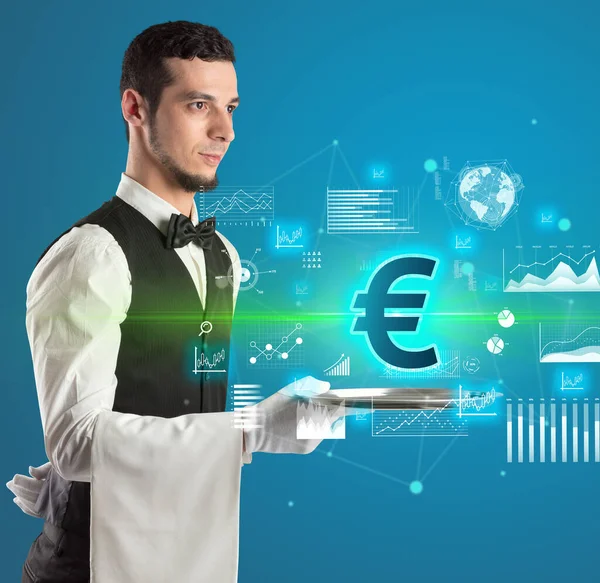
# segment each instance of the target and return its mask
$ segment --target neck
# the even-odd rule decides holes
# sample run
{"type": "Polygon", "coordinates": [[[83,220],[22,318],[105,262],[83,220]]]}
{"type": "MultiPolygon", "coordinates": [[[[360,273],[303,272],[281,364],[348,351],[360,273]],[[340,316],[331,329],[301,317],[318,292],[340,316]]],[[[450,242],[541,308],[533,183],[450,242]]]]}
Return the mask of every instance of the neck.
{"type": "Polygon", "coordinates": [[[195,193],[185,191],[176,183],[172,177],[165,174],[164,168],[160,165],[151,157],[144,157],[143,160],[139,157],[134,155],[130,149],[126,166],[125,174],[161,198],[168,202],[184,215],[190,217],[195,193]]]}

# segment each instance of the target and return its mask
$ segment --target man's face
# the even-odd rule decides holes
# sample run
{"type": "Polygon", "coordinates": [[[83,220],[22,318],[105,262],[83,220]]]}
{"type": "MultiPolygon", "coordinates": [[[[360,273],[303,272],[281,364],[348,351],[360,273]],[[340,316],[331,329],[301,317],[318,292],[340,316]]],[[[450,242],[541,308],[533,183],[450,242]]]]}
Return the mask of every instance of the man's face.
{"type": "Polygon", "coordinates": [[[171,57],[165,61],[176,77],[174,84],[164,88],[155,117],[149,121],[149,146],[159,161],[181,188],[188,192],[208,191],[214,189],[218,184],[216,169],[234,137],[232,114],[238,103],[236,72],[232,63],[225,61],[206,62],[196,58],[190,61],[171,57]],[[213,155],[216,159],[206,156],[213,155]]]}

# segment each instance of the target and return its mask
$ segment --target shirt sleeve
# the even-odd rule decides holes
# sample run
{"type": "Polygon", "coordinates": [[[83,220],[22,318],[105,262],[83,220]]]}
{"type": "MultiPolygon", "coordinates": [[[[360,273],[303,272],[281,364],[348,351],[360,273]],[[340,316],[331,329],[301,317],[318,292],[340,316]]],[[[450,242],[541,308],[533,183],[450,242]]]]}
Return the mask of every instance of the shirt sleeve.
{"type": "MultiPolygon", "coordinates": [[[[32,357],[46,452],[55,470],[66,480],[91,482],[91,443],[97,418],[100,412],[112,410],[117,383],[115,372],[121,339],[120,324],[125,320],[131,300],[131,277],[125,255],[114,237],[105,229],[97,225],[88,224],[72,229],[55,243],[36,266],[27,285],[26,326],[32,357]]],[[[245,454],[241,463],[249,463],[245,454]]]]}
{"type": "Polygon", "coordinates": [[[67,480],[90,481],[90,444],[96,417],[99,411],[112,409],[117,382],[115,372],[121,337],[120,324],[125,318],[131,298],[131,278],[124,253],[110,233],[98,225],[87,224],[72,229],[54,244],[34,269],[27,286],[26,328],[31,350],[46,452],[56,471],[67,480]]]}

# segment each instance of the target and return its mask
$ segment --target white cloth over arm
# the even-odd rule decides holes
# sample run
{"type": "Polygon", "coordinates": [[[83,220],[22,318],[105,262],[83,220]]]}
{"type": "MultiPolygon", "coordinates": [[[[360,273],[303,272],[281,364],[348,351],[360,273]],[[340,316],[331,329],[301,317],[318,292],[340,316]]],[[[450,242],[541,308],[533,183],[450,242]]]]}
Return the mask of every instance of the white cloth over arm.
{"type": "Polygon", "coordinates": [[[242,444],[238,430],[232,428],[231,413],[209,413],[185,415],[172,419],[105,412],[98,415],[92,447],[92,462],[91,583],[236,583],[238,567],[239,503],[242,444]]]}

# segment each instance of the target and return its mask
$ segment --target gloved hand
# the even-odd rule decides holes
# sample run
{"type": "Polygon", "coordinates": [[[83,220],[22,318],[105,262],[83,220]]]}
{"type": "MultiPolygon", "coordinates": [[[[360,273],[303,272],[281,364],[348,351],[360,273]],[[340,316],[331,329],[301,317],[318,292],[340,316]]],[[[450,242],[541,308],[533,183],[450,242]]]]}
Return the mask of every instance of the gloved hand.
{"type": "Polygon", "coordinates": [[[24,513],[34,517],[41,518],[40,514],[36,513],[34,509],[45,480],[51,468],[51,463],[48,462],[40,466],[36,467],[29,466],[29,471],[31,478],[25,475],[17,474],[10,481],[6,483],[7,488],[16,496],[12,501],[19,506],[24,513]]]}
{"type": "MultiPolygon", "coordinates": [[[[330,383],[326,381],[321,381],[311,376],[306,376],[286,386],[279,391],[259,402],[244,408],[244,423],[243,427],[244,439],[244,453],[251,453],[256,452],[310,454],[321,443],[322,439],[296,439],[297,417],[297,409],[299,402],[307,403],[311,397],[329,391],[330,383]]],[[[336,414],[332,421],[332,426],[339,422],[342,417],[347,414],[349,410],[343,407],[332,407],[331,411],[336,414]]]]}

